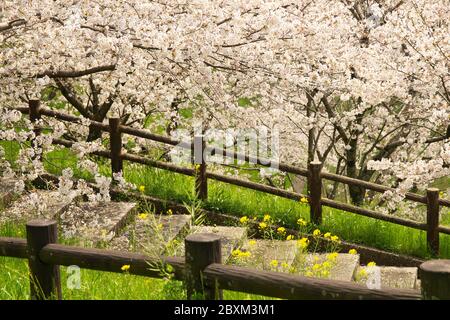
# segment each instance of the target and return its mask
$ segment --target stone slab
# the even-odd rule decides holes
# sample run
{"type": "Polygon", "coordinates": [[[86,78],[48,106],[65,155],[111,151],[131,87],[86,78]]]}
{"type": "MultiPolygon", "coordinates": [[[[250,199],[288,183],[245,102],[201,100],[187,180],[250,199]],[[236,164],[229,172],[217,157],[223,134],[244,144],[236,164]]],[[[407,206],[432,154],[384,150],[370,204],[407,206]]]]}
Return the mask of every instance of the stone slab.
{"type": "Polygon", "coordinates": [[[230,263],[240,266],[250,267],[261,270],[287,272],[289,272],[290,267],[294,261],[299,250],[295,241],[267,240],[256,239],[246,240],[240,251],[243,252],[249,252],[249,256],[245,256],[240,257],[235,255],[230,259],[230,263]]]}
{"type": "Polygon", "coordinates": [[[61,232],[67,238],[76,238],[80,240],[96,242],[103,241],[108,241],[112,239],[120,228],[123,227],[127,220],[135,211],[137,207],[137,203],[125,202],[99,202],[95,203],[84,203],[72,204],[61,214],[59,219],[61,232]]]}
{"type": "Polygon", "coordinates": [[[380,279],[381,289],[386,288],[411,289],[420,289],[420,282],[417,278],[417,268],[413,267],[395,267],[385,266],[375,267],[367,268],[369,267],[360,266],[356,272],[359,276],[355,278],[357,282],[362,283],[367,282],[370,278],[372,282],[377,281],[372,277],[376,276],[375,269],[376,267],[380,272],[380,279]],[[365,277],[361,277],[361,270],[364,270],[363,273],[368,275],[365,277]]]}
{"type": "Polygon", "coordinates": [[[184,234],[189,228],[191,220],[191,215],[156,215],[148,214],[144,219],[137,216],[133,223],[130,223],[123,231],[120,236],[116,237],[110,242],[109,247],[116,250],[127,251],[133,251],[143,253],[150,255],[154,254],[159,255],[164,253],[172,255],[180,242],[177,238],[184,234]]]}
{"type": "Polygon", "coordinates": [[[303,253],[298,255],[293,265],[295,267],[298,274],[306,275],[308,271],[313,272],[313,277],[321,277],[333,280],[348,281],[352,281],[357,268],[359,267],[360,260],[359,255],[345,254],[337,254],[335,259],[329,259],[330,254],[324,253],[313,254],[311,253],[303,253]],[[313,271],[314,265],[320,265],[324,267],[319,268],[317,272],[313,271]],[[328,271],[325,275],[319,274],[321,269],[328,271]],[[324,262],[328,261],[328,267],[324,266],[324,262]]]}
{"type": "Polygon", "coordinates": [[[12,222],[25,222],[32,219],[42,218],[43,219],[57,219],[69,206],[77,197],[75,192],[69,194],[64,196],[60,195],[58,191],[38,190],[33,190],[31,193],[20,196],[17,200],[12,203],[12,205],[0,213],[0,223],[9,221],[12,222]]]}

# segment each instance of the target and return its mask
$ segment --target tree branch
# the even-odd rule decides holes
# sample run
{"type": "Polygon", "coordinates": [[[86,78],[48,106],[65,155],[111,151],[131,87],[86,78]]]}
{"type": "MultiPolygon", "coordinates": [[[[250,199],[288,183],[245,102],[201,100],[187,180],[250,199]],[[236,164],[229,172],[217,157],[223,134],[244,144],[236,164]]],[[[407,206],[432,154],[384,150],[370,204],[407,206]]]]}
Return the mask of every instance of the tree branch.
{"type": "Polygon", "coordinates": [[[116,68],[116,64],[109,64],[111,65],[107,65],[95,67],[83,70],[75,71],[47,71],[43,73],[36,75],[37,78],[43,78],[43,77],[47,76],[51,78],[75,78],[93,74],[96,73],[108,71],[114,71],[116,68]]]}

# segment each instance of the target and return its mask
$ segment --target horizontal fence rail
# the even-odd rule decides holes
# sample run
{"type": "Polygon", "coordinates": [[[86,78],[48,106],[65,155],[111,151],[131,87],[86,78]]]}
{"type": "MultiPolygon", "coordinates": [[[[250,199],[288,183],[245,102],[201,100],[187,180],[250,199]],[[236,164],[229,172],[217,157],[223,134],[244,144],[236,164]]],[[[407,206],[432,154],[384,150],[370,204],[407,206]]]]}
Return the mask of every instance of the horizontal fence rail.
{"type": "Polygon", "coordinates": [[[306,277],[278,272],[266,271],[221,264],[221,238],[214,234],[191,234],[186,237],[184,257],[166,257],[154,258],[141,254],[100,249],[93,249],[57,244],[56,221],[33,220],[27,223],[27,240],[15,238],[0,238],[0,256],[28,259],[30,268],[31,299],[62,299],[59,266],[71,266],[100,271],[124,273],[123,266],[127,266],[126,273],[153,278],[163,278],[162,267],[165,271],[170,264],[173,275],[172,279],[186,282],[187,298],[222,299],[222,290],[230,290],[287,299],[389,299],[414,300],[431,298],[450,299],[450,260],[433,260],[423,263],[419,269],[423,285],[422,294],[415,290],[403,289],[371,289],[356,283],[306,277]],[[434,285],[438,280],[440,286],[434,285]]]}
{"type": "MultiPolygon", "coordinates": [[[[310,221],[320,226],[322,219],[322,206],[325,206],[420,230],[427,231],[427,243],[431,253],[435,255],[439,255],[439,233],[450,234],[450,228],[439,225],[439,216],[440,206],[450,207],[450,200],[441,199],[436,189],[428,189],[425,196],[409,192],[405,194],[405,199],[426,205],[427,209],[427,221],[423,223],[380,213],[372,210],[332,200],[321,196],[322,179],[325,179],[350,185],[356,186],[378,192],[394,191],[394,188],[345,176],[321,171],[322,164],[312,162],[307,169],[273,161],[269,159],[242,154],[233,151],[215,147],[207,146],[202,136],[197,136],[191,141],[183,141],[155,134],[147,130],[134,128],[120,124],[119,119],[111,119],[109,124],[88,120],[89,126],[110,133],[110,151],[97,150],[91,153],[95,155],[111,159],[112,172],[116,173],[121,171],[123,161],[129,161],[182,174],[196,178],[195,189],[198,199],[207,200],[207,180],[210,179],[243,187],[297,201],[306,197],[310,206],[310,221]],[[222,175],[207,171],[207,164],[204,158],[204,155],[220,155],[230,158],[269,167],[276,167],[282,171],[306,177],[308,182],[309,195],[305,195],[262,184],[222,175]],[[178,166],[167,162],[153,160],[148,158],[124,152],[122,148],[122,133],[170,145],[189,149],[195,154],[195,139],[201,139],[201,152],[200,161],[194,160],[200,166],[196,169],[178,166]]],[[[29,115],[31,120],[35,121],[42,116],[50,117],[64,121],[82,124],[82,118],[57,111],[39,107],[39,103],[32,99],[28,108],[20,108],[14,109],[29,115]]],[[[52,143],[70,148],[75,143],[61,139],[54,139],[52,143]]]]}

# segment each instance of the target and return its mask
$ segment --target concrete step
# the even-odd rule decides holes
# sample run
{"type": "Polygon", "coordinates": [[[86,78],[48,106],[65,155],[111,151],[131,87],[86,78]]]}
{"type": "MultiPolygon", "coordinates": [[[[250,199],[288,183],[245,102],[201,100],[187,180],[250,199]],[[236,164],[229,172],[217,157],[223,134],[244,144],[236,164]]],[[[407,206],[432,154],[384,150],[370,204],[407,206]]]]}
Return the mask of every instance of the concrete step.
{"type": "MultiPolygon", "coordinates": [[[[222,248],[221,247],[222,259],[222,263],[227,263],[232,253],[232,251],[242,246],[247,238],[247,232],[246,228],[239,227],[219,226],[195,226],[191,228],[190,233],[211,233],[220,236],[222,248]]],[[[177,249],[175,253],[176,256],[184,256],[184,240],[177,249]]]]}
{"type": "Polygon", "coordinates": [[[150,255],[160,255],[164,253],[169,255],[173,255],[176,248],[182,241],[177,239],[185,234],[190,227],[191,219],[191,215],[164,215],[140,214],[136,216],[134,221],[124,228],[120,236],[115,237],[109,244],[108,247],[115,250],[126,251],[131,251],[138,252],[150,255]]]}
{"type": "Polygon", "coordinates": [[[33,190],[31,193],[20,196],[17,200],[10,204],[12,205],[0,213],[0,223],[9,222],[25,222],[29,220],[38,218],[51,219],[57,219],[69,206],[77,197],[74,192],[66,196],[60,195],[57,191],[41,190],[33,190]]]}
{"type": "Polygon", "coordinates": [[[67,238],[75,238],[85,242],[97,243],[101,241],[110,241],[125,224],[131,215],[135,214],[138,204],[129,202],[99,202],[97,203],[73,203],[60,215],[59,220],[60,229],[63,235],[67,238]]]}
{"type": "Polygon", "coordinates": [[[413,267],[401,267],[379,266],[371,267],[359,266],[355,274],[355,281],[362,284],[369,283],[374,286],[377,286],[377,283],[381,285],[380,289],[387,288],[412,289],[420,289],[420,281],[417,277],[417,268],[413,267]],[[379,274],[379,280],[377,279],[379,274]]]}
{"type": "Polygon", "coordinates": [[[267,240],[255,239],[249,239],[251,240],[246,240],[241,249],[233,252],[232,257],[229,262],[234,265],[256,268],[256,269],[263,270],[285,272],[289,272],[291,266],[294,261],[296,256],[299,251],[295,241],[267,240]]]}
{"type": "Polygon", "coordinates": [[[357,268],[359,267],[360,262],[359,255],[331,253],[322,253],[318,254],[306,253],[301,253],[297,256],[293,266],[295,269],[295,273],[308,276],[315,277],[325,278],[333,280],[348,281],[352,281],[357,268]]]}

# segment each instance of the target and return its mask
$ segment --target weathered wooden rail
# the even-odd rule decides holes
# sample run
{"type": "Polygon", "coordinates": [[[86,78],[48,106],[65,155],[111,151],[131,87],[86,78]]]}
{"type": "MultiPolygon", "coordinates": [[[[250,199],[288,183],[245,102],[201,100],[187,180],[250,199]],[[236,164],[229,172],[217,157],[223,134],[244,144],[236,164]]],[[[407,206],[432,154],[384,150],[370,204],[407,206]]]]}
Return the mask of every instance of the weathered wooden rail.
{"type": "Polygon", "coordinates": [[[230,290],[287,299],[393,299],[397,300],[440,299],[450,299],[450,260],[433,260],[423,263],[419,268],[422,285],[422,294],[415,290],[397,289],[371,289],[355,283],[314,278],[284,273],[257,270],[222,264],[220,237],[214,234],[191,234],[185,240],[185,258],[163,256],[157,259],[140,254],[99,249],[91,249],[57,244],[57,225],[56,221],[33,220],[26,224],[27,239],[11,238],[0,238],[0,256],[28,259],[30,272],[30,298],[38,300],[51,299],[62,299],[62,288],[59,266],[76,266],[87,269],[120,273],[124,273],[122,266],[128,265],[126,273],[153,278],[163,278],[163,273],[153,266],[167,269],[170,264],[174,280],[186,281],[187,298],[222,299],[222,290],[230,290]]]}
{"type": "MultiPolygon", "coordinates": [[[[322,197],[322,180],[324,179],[360,187],[377,192],[393,191],[396,189],[386,186],[331,173],[322,172],[322,163],[312,161],[307,169],[273,161],[268,159],[238,153],[231,150],[207,146],[202,137],[196,136],[193,141],[182,141],[151,133],[147,130],[121,125],[119,119],[109,119],[109,124],[94,121],[90,121],[90,126],[109,133],[110,137],[110,151],[96,151],[92,154],[111,159],[111,166],[113,174],[119,172],[123,169],[123,161],[138,163],[182,174],[195,177],[195,191],[199,199],[206,200],[208,195],[208,179],[215,180],[267,193],[297,201],[302,198],[307,198],[310,206],[310,221],[318,225],[322,223],[322,207],[325,206],[416,229],[426,231],[427,235],[427,244],[430,251],[436,257],[439,253],[439,233],[450,235],[450,228],[439,225],[440,207],[450,207],[450,201],[439,197],[439,190],[434,188],[427,189],[426,196],[414,193],[405,193],[405,199],[425,205],[427,209],[427,217],[424,223],[380,213],[375,211],[322,197]],[[204,154],[219,155],[269,167],[275,167],[282,171],[306,177],[308,184],[309,194],[305,195],[262,184],[222,175],[207,171],[207,165],[204,154]],[[194,156],[194,162],[199,165],[196,169],[184,167],[162,161],[158,161],[137,155],[122,152],[122,134],[126,134],[174,146],[190,149],[194,156]]],[[[31,100],[28,108],[16,108],[21,112],[29,115],[31,121],[35,121],[45,116],[74,123],[81,123],[81,118],[61,112],[40,107],[39,101],[31,100]]],[[[52,143],[68,147],[72,146],[73,142],[55,138],[52,143]]]]}

